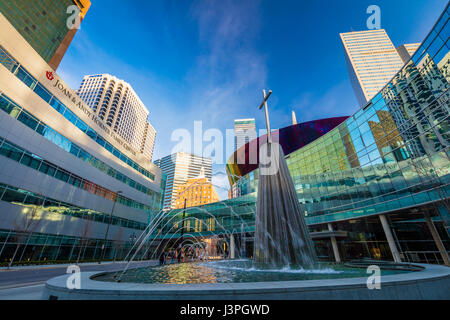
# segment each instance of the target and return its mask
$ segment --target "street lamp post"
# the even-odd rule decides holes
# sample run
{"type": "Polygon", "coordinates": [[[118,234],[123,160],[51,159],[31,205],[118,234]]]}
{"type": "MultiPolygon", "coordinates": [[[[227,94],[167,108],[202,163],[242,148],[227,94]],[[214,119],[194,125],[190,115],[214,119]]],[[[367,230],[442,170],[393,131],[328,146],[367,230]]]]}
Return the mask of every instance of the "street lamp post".
{"type": "Polygon", "coordinates": [[[184,228],[185,224],[184,222],[186,210],[187,200],[187,199],[185,196],[184,202],[184,206],[182,218],[181,239],[180,237],[180,241],[181,240],[178,248],[179,250],[177,253],[177,261],[180,262],[181,257],[182,247],[184,232],[184,228]]]}
{"type": "Polygon", "coordinates": [[[183,242],[184,228],[185,224],[184,222],[187,204],[187,198],[185,197],[184,201],[184,205],[182,217],[182,221],[181,238],[181,243],[183,242]]]}
{"type": "Polygon", "coordinates": [[[109,221],[107,227],[103,244],[102,243],[101,251],[99,257],[98,264],[101,264],[101,262],[103,259],[105,246],[106,246],[107,237],[109,232],[110,224],[111,226],[112,218],[113,214],[117,200],[117,196],[123,192],[121,191],[117,191],[115,194],[115,196],[112,209],[110,215],[109,221]]]}

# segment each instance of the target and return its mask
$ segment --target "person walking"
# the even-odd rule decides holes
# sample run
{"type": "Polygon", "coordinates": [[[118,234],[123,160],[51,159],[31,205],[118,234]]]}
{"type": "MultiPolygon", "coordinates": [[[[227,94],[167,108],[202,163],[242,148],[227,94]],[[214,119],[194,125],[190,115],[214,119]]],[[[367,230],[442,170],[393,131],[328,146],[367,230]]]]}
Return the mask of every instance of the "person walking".
{"type": "Polygon", "coordinates": [[[161,253],[159,257],[159,263],[160,265],[164,265],[165,261],[165,253],[164,251],[162,252],[161,253]]]}

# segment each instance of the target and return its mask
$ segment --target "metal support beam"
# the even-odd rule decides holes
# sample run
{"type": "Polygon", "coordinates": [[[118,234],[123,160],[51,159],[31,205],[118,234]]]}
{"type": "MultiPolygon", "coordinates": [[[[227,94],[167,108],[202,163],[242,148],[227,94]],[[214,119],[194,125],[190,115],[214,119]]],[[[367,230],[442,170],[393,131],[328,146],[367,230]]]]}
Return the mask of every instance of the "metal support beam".
{"type": "MultiPolygon", "coordinates": [[[[341,262],[341,260],[338,247],[336,238],[335,236],[331,236],[331,242],[335,259],[336,262],[341,262]]],[[[332,232],[334,231],[331,223],[328,223],[328,230],[332,232]]]]}
{"type": "Polygon", "coordinates": [[[385,215],[383,214],[382,214],[378,216],[380,220],[385,234],[392,254],[394,261],[394,262],[398,263],[402,262],[401,259],[398,249],[391,231],[389,224],[385,215]]]}
{"type": "Polygon", "coordinates": [[[443,260],[446,266],[450,266],[449,257],[448,253],[445,248],[434,224],[429,214],[428,213],[424,213],[425,219],[428,227],[430,231],[443,260]]]}

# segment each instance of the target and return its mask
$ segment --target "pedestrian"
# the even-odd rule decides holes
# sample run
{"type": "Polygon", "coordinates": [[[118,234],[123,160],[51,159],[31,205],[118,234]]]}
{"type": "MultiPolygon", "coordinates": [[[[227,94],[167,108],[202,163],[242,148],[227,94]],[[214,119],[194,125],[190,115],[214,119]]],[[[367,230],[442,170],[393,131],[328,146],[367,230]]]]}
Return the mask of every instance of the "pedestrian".
{"type": "Polygon", "coordinates": [[[164,264],[165,260],[165,255],[164,251],[162,252],[161,253],[159,257],[159,264],[162,265],[164,264]]]}

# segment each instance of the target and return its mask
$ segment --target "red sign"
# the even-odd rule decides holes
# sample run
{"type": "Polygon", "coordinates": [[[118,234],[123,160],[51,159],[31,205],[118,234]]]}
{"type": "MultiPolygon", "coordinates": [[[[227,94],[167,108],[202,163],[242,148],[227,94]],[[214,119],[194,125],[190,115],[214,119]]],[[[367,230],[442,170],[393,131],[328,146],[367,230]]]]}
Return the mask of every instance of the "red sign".
{"type": "Polygon", "coordinates": [[[49,80],[53,80],[54,78],[53,73],[51,71],[47,71],[46,74],[46,75],[49,80]]]}

